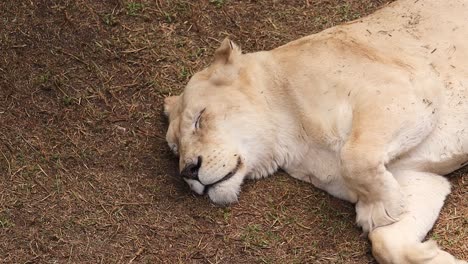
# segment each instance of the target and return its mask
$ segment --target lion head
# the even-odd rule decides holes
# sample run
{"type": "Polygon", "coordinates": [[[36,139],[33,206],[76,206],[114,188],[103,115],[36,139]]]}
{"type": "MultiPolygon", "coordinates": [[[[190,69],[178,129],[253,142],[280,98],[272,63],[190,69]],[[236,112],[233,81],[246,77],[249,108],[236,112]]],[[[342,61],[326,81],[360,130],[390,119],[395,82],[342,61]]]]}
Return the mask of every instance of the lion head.
{"type": "Polygon", "coordinates": [[[165,99],[164,111],[170,121],[166,137],[169,146],[179,157],[180,174],[194,192],[208,195],[212,201],[218,204],[228,204],[237,201],[241,185],[247,176],[257,178],[273,173],[278,167],[271,148],[277,144],[273,133],[278,127],[270,121],[272,112],[268,111],[268,98],[262,95],[265,85],[258,76],[262,75],[262,68],[252,61],[259,61],[257,56],[254,60],[250,54],[242,54],[240,50],[232,41],[225,39],[215,53],[214,62],[207,68],[195,74],[190,80],[180,96],[172,96],[165,99]]]}

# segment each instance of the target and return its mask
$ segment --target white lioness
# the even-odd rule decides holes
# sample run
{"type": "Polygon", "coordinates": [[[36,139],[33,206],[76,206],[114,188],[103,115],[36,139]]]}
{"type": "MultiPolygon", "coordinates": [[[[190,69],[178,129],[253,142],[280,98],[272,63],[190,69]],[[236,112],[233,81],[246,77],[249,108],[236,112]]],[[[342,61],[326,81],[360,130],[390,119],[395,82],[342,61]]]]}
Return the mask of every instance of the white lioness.
{"type": "Polygon", "coordinates": [[[232,42],[226,39],[217,50],[211,66],[193,76],[181,96],[166,98],[165,111],[170,121],[167,138],[170,147],[180,154],[181,174],[192,190],[200,194],[205,193],[216,203],[226,204],[237,201],[241,185],[245,178],[263,178],[281,168],[294,177],[311,183],[335,196],[356,204],[357,222],[369,236],[373,245],[373,254],[380,263],[464,263],[436,246],[434,242],[421,242],[436,220],[450,187],[448,181],[441,176],[466,165],[468,158],[468,0],[400,0],[368,17],[297,40],[270,51],[245,54],[232,42]]]}

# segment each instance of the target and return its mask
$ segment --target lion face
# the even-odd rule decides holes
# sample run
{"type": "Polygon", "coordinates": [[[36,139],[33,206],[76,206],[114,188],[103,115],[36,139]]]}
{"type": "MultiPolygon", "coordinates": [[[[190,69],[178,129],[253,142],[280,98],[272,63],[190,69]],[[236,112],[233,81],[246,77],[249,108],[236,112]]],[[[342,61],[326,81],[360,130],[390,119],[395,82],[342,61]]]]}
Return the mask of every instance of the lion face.
{"type": "Polygon", "coordinates": [[[215,61],[211,66],[193,76],[180,96],[173,96],[165,99],[165,112],[169,119],[169,125],[166,137],[169,146],[179,158],[180,174],[194,192],[201,194],[207,193],[212,201],[219,204],[227,204],[237,201],[241,185],[244,179],[257,165],[263,143],[261,141],[264,131],[262,124],[265,117],[251,95],[251,89],[244,89],[250,85],[248,78],[243,77],[236,61],[241,59],[240,51],[230,40],[225,40],[215,54],[215,61]]]}

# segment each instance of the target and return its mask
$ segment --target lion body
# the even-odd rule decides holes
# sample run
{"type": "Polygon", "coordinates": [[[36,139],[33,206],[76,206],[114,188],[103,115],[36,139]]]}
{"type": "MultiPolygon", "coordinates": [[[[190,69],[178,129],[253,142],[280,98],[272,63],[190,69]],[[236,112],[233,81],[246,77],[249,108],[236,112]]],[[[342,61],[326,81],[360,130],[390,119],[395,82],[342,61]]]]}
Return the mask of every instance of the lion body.
{"type": "Polygon", "coordinates": [[[468,29],[468,1],[399,0],[367,17],[302,38],[270,51],[242,54],[232,42],[226,40],[216,52],[214,64],[194,75],[181,96],[166,99],[165,109],[170,121],[167,137],[171,149],[180,151],[180,166],[184,179],[194,191],[201,194],[206,192],[215,203],[227,203],[236,201],[244,178],[263,178],[281,168],[297,179],[309,182],[335,196],[356,204],[357,222],[369,236],[372,242],[374,255],[380,263],[409,264],[465,263],[439,248],[432,242],[420,243],[434,224],[450,188],[448,181],[442,176],[466,165],[468,161],[468,29]]]}
{"type": "MultiPolygon", "coordinates": [[[[309,144],[299,145],[303,154],[282,168],[294,177],[309,182],[335,196],[353,202],[358,200],[356,193],[349,189],[343,174],[341,150],[349,138],[362,136],[359,131],[374,129],[380,131],[375,135],[370,135],[367,140],[380,141],[379,132],[385,140],[386,130],[373,127],[400,126],[392,132],[394,140],[388,145],[387,168],[404,188],[409,206],[400,221],[392,225],[381,227],[370,233],[374,254],[380,263],[459,263],[454,257],[438,248],[431,242],[419,243],[433,226],[445,198],[449,191],[449,186],[445,179],[437,175],[445,175],[466,165],[468,161],[468,40],[468,1],[399,1],[368,17],[297,40],[271,51],[273,59],[286,66],[283,71],[296,89],[276,98],[286,98],[296,114],[309,144]],[[362,122],[363,126],[352,131],[356,121],[367,119],[355,115],[370,115],[371,123],[362,122]],[[416,112],[419,118],[409,118],[416,112]],[[385,112],[393,113],[390,117],[385,112]],[[423,210],[430,204],[429,209],[423,210]]],[[[374,151],[370,148],[364,151],[374,151]]]]}
{"type": "MultiPolygon", "coordinates": [[[[398,156],[390,156],[388,166],[390,171],[411,169],[439,174],[447,174],[465,165],[468,159],[468,43],[465,38],[468,34],[468,1],[423,1],[416,3],[412,1],[399,1],[368,17],[297,40],[271,51],[270,60],[279,61],[294,90],[284,91],[275,91],[274,98],[287,99],[287,105],[294,109],[287,110],[298,116],[306,134],[310,135],[306,152],[302,157],[283,167],[291,175],[302,180],[308,181],[338,197],[355,202],[354,194],[347,192],[341,173],[339,152],[350,133],[354,114],[374,115],[358,109],[365,105],[365,109],[379,109],[385,107],[384,111],[397,112],[396,117],[402,121],[398,136],[403,138],[390,148],[409,148],[398,156]],[[420,120],[405,120],[406,114],[417,112],[420,120]]],[[[383,122],[383,127],[388,120],[379,112],[375,123],[383,122]]],[[[371,129],[363,126],[362,130],[371,129]]]]}

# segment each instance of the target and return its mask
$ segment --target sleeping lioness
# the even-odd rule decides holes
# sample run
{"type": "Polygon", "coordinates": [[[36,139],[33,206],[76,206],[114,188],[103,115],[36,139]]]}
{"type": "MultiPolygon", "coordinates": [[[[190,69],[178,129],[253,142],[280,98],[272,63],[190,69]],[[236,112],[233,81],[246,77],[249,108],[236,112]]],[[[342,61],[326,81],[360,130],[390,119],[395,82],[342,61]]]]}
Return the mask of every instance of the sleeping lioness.
{"type": "Polygon", "coordinates": [[[273,50],[244,54],[232,41],[225,39],[216,51],[213,64],[192,77],[182,95],[165,98],[165,111],[170,121],[167,137],[168,144],[180,157],[180,169],[182,177],[197,194],[207,193],[213,202],[220,204],[236,202],[244,179],[266,177],[281,168],[294,177],[309,182],[334,196],[356,204],[357,223],[368,233],[373,245],[373,254],[380,263],[465,263],[437,247],[433,241],[421,242],[434,223],[450,189],[448,181],[442,176],[466,165],[468,161],[468,1],[456,0],[400,0],[365,18],[294,41],[273,50]]]}

